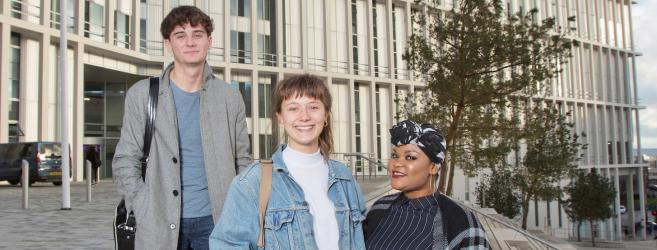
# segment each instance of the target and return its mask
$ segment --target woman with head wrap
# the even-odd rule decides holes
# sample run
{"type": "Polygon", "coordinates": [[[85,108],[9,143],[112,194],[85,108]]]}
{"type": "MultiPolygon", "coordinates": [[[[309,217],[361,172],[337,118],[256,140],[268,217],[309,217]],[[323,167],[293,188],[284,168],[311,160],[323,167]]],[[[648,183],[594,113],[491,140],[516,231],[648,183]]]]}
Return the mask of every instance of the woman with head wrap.
{"type": "Polygon", "coordinates": [[[430,124],[420,124],[411,120],[405,120],[390,128],[391,140],[393,146],[391,158],[388,164],[388,169],[392,188],[402,192],[383,197],[375,202],[368,214],[365,223],[366,249],[489,249],[489,244],[479,222],[471,212],[460,206],[436,190],[436,183],[441,165],[445,156],[446,142],[441,133],[430,124]]]}

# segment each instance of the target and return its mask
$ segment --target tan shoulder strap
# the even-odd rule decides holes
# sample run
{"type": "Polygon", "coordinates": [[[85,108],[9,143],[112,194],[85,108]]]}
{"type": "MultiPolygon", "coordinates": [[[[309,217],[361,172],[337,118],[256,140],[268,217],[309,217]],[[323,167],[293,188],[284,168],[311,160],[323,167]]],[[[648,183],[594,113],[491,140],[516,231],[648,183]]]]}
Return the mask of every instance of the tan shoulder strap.
{"type": "Polygon", "coordinates": [[[261,160],[261,178],[260,182],[259,203],[259,221],[260,229],[257,246],[260,247],[264,247],[264,218],[268,203],[271,192],[273,164],[272,160],[261,160]]]}

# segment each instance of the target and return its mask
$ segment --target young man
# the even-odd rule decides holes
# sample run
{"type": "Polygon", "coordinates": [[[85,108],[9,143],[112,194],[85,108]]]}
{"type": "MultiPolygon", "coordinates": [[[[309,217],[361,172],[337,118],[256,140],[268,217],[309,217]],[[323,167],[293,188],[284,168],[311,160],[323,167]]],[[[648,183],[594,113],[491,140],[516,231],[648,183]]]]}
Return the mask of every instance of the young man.
{"type": "Polygon", "coordinates": [[[125,111],[120,140],[116,148],[113,164],[113,171],[119,193],[124,197],[128,210],[134,211],[137,223],[135,249],[207,249],[209,236],[220,213],[230,183],[238,170],[247,166],[251,161],[244,103],[239,93],[224,82],[215,78],[205,59],[212,40],[213,23],[209,16],[194,6],[180,6],[172,10],[162,21],[161,31],[167,50],[173,54],[174,60],[160,76],[159,93],[155,126],[146,173],[145,181],[142,181],[140,160],[142,154],[149,90],[149,79],[142,80],[129,89],[126,96],[125,111]]]}

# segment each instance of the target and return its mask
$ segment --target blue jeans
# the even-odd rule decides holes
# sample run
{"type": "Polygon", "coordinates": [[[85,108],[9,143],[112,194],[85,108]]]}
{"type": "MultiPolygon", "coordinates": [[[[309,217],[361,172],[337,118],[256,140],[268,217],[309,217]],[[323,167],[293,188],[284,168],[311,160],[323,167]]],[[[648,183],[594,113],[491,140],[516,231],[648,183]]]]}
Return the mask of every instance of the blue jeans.
{"type": "Polygon", "coordinates": [[[198,250],[209,250],[209,236],[214,228],[214,224],[213,220],[212,215],[202,217],[194,218],[181,218],[179,239],[178,240],[178,250],[185,250],[189,249],[198,250]]]}

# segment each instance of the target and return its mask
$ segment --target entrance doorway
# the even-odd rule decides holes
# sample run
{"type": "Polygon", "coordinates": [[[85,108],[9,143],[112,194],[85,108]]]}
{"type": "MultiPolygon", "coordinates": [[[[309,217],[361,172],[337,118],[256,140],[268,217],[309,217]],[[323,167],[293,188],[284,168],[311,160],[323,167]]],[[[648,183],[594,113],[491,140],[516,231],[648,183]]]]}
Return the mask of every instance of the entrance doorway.
{"type": "Polygon", "coordinates": [[[101,162],[101,166],[98,173],[101,178],[112,178],[112,161],[117,143],[120,135],[124,110],[125,95],[128,89],[135,83],[140,80],[149,77],[147,76],[135,75],[90,65],[84,65],[84,137],[83,142],[86,150],[87,146],[96,148],[101,162]]]}

